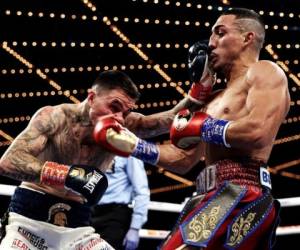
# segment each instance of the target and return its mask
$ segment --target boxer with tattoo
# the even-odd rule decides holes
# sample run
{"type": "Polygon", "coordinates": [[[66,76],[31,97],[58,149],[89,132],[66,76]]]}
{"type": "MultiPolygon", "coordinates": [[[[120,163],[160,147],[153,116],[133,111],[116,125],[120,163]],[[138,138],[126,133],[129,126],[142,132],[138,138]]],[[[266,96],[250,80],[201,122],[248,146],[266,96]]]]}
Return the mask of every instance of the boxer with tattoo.
{"type": "MultiPolygon", "coordinates": [[[[101,118],[110,119],[132,131],[141,137],[149,137],[168,132],[174,117],[181,108],[189,106],[191,102],[186,98],[170,111],[146,116],[132,111],[140,95],[136,86],[125,73],[118,71],[105,71],[100,74],[89,91],[87,97],[83,102],[76,104],[64,104],[43,107],[34,114],[27,127],[16,138],[0,159],[0,174],[21,181],[21,185],[15,191],[8,209],[8,225],[3,225],[6,235],[1,242],[0,249],[12,249],[17,244],[26,246],[30,249],[86,249],[85,247],[93,245],[90,249],[113,249],[95,233],[93,228],[88,227],[90,215],[90,207],[98,202],[107,187],[107,180],[103,173],[110,165],[116,153],[111,152],[94,140],[93,135],[95,126],[101,118]],[[36,247],[37,243],[26,236],[33,235],[38,241],[40,247],[36,247]]],[[[147,157],[151,163],[159,155],[157,150],[151,151],[147,157]]],[[[142,146],[151,149],[152,145],[145,142],[142,146]]]]}

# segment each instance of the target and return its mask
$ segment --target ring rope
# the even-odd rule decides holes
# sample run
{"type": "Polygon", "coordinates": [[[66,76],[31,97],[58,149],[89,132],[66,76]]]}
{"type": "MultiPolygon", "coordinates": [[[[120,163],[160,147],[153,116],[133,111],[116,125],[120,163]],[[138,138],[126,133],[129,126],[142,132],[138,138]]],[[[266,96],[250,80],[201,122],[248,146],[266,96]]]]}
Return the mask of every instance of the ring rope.
{"type": "MultiPolygon", "coordinates": [[[[151,201],[148,207],[149,210],[165,212],[171,212],[180,213],[182,210],[188,198],[182,204],[165,202],[151,201]]],[[[164,239],[168,235],[170,231],[165,230],[145,229],[141,229],[139,232],[140,237],[148,239],[164,239]]],[[[277,236],[287,235],[294,234],[300,234],[300,225],[292,225],[290,226],[282,226],[277,228],[276,233],[277,236]]],[[[292,197],[290,198],[286,198],[278,199],[282,207],[289,207],[300,206],[300,197],[292,197]]],[[[14,192],[17,186],[2,184],[0,184],[0,195],[11,196],[14,192]]]]}

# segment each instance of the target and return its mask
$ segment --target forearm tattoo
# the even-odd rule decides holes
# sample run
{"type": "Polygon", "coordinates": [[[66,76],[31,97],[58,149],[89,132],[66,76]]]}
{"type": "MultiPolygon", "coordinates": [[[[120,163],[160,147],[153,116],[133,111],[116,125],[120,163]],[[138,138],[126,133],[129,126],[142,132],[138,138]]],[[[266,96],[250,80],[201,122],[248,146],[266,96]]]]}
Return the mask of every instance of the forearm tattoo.
{"type": "Polygon", "coordinates": [[[144,138],[148,138],[156,136],[167,133],[169,133],[169,130],[175,116],[179,111],[186,108],[192,111],[199,109],[200,105],[193,102],[187,98],[185,98],[181,101],[174,107],[170,110],[146,116],[141,115],[137,113],[133,115],[130,120],[127,124],[127,127],[133,131],[139,136],[144,138]]]}
{"type": "Polygon", "coordinates": [[[44,134],[48,134],[54,127],[53,119],[49,119],[49,114],[47,114],[47,110],[44,111],[36,115],[25,130],[16,138],[10,146],[2,157],[0,161],[0,173],[6,176],[17,180],[24,181],[38,182],[41,169],[43,163],[36,156],[41,152],[42,152],[47,142],[47,136],[44,134]]]}
{"type": "Polygon", "coordinates": [[[138,135],[144,138],[148,138],[156,136],[170,132],[169,131],[169,129],[175,116],[176,115],[171,112],[164,112],[160,113],[148,116],[145,119],[141,124],[138,131],[138,135]]]}
{"type": "Polygon", "coordinates": [[[0,171],[1,175],[3,175],[16,180],[23,181],[37,182],[39,179],[39,175],[41,168],[41,163],[37,162],[31,158],[28,154],[25,154],[19,151],[14,152],[13,150],[7,157],[7,164],[5,161],[3,164],[3,168],[1,165],[1,169],[0,171]]]}
{"type": "Polygon", "coordinates": [[[197,103],[192,101],[192,100],[188,98],[185,98],[179,102],[173,109],[174,112],[177,113],[181,110],[184,109],[190,109],[188,110],[193,111],[200,110],[203,105],[197,103]]]}

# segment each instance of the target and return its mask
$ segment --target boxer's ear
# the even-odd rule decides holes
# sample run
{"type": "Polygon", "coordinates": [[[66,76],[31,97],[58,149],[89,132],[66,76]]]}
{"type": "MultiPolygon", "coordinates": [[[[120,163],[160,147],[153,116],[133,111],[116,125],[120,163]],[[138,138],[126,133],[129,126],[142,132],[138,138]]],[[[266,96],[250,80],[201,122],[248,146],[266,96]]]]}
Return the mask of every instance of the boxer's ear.
{"type": "Polygon", "coordinates": [[[87,99],[89,104],[91,105],[93,102],[96,95],[95,91],[92,89],[88,89],[88,94],[87,99]]]}
{"type": "Polygon", "coordinates": [[[247,45],[253,42],[255,38],[256,34],[253,32],[246,32],[243,34],[244,38],[244,45],[247,45]]]}

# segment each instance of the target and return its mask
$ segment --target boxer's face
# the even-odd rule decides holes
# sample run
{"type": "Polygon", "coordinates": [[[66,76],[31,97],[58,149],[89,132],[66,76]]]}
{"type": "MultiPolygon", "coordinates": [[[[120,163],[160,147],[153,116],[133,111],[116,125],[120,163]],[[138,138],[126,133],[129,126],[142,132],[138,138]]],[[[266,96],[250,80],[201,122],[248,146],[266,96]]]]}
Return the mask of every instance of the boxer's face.
{"type": "Polygon", "coordinates": [[[212,33],[209,40],[209,46],[211,50],[210,57],[210,64],[212,68],[217,72],[222,71],[229,66],[230,68],[230,64],[239,57],[243,48],[244,35],[240,31],[237,26],[235,16],[233,15],[223,15],[225,16],[220,16],[214,25],[212,29],[212,33]]]}
{"type": "Polygon", "coordinates": [[[135,100],[129,97],[123,90],[119,89],[115,89],[111,90],[103,90],[97,94],[93,91],[89,93],[88,99],[90,106],[90,113],[89,111],[90,119],[94,125],[97,119],[103,116],[111,116],[115,118],[119,123],[124,124],[124,119],[130,112],[134,108],[135,100]]]}

